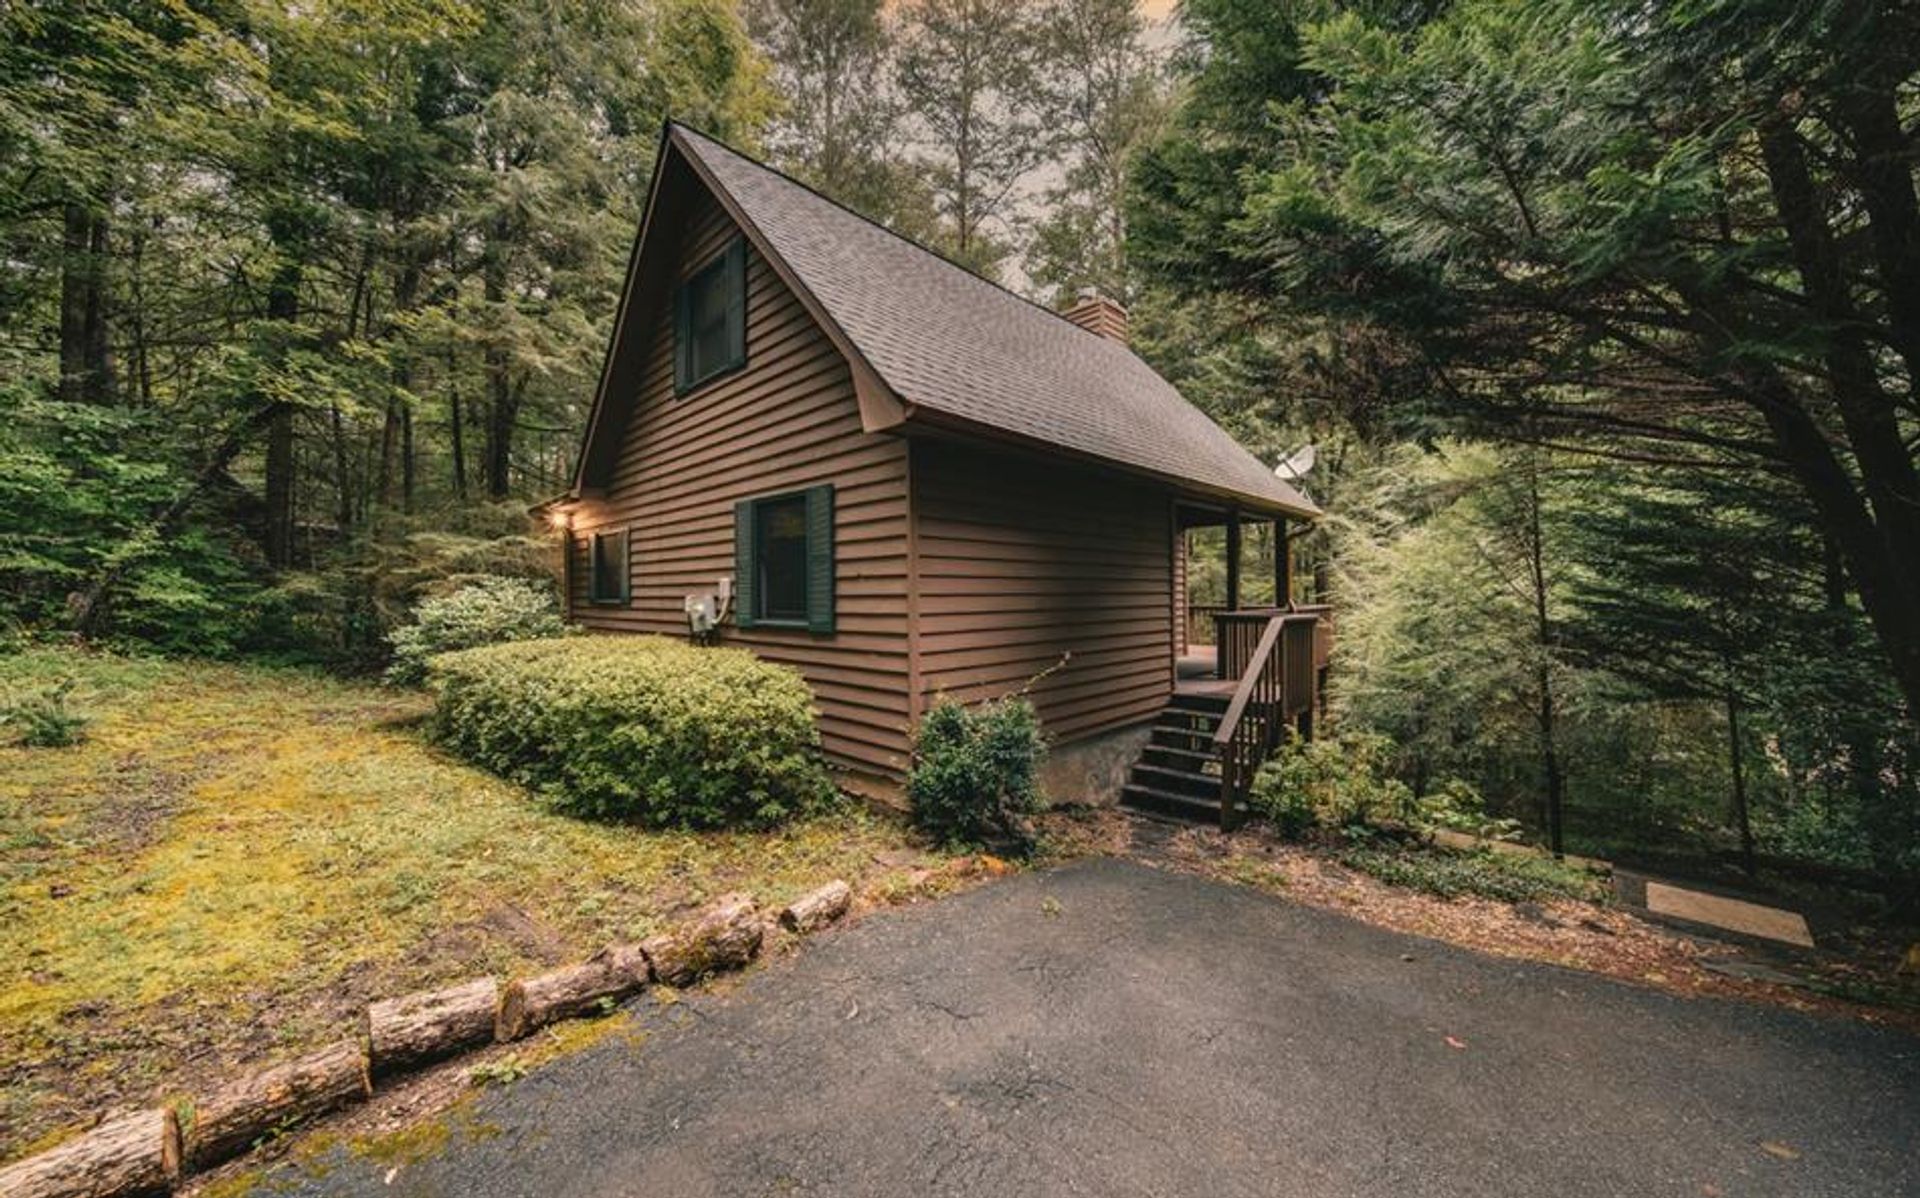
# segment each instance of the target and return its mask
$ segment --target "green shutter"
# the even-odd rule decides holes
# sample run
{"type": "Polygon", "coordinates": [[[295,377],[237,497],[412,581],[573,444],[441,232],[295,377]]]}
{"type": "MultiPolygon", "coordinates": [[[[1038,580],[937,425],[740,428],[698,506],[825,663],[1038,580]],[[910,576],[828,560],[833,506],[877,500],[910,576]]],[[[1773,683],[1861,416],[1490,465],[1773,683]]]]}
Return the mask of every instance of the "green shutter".
{"type": "Polygon", "coordinates": [[[690,290],[684,283],[675,288],[673,297],[674,315],[674,385],[676,393],[683,393],[692,387],[692,355],[690,290]]]}
{"type": "Polygon", "coordinates": [[[630,540],[630,530],[622,528],[619,532],[619,554],[618,598],[620,603],[626,604],[630,603],[631,573],[630,540]]]}
{"type": "Polygon", "coordinates": [[[751,628],[755,625],[757,562],[755,504],[750,499],[736,502],[734,534],[735,560],[735,596],[734,611],[736,627],[751,628]]]}
{"type": "Polygon", "coordinates": [[[727,249],[724,270],[724,284],[727,289],[727,309],[726,324],[727,342],[729,349],[727,370],[744,364],[746,356],[745,317],[746,290],[744,237],[736,236],[727,249]]]}
{"type": "Polygon", "coordinates": [[[806,492],[807,552],[807,599],[808,627],[811,632],[829,634],[835,632],[834,555],[834,489],[830,484],[811,487],[806,492]]]}

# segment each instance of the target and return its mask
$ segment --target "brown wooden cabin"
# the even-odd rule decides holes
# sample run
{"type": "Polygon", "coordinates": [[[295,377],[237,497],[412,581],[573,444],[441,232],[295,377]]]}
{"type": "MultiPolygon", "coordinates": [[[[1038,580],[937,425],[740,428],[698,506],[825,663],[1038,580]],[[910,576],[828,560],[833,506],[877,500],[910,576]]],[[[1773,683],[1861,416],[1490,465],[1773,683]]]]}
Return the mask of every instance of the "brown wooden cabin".
{"type": "Polygon", "coordinates": [[[1125,311],[1096,296],[1058,314],[984,280],[687,127],[667,126],[572,488],[541,507],[566,534],[569,617],[592,630],[688,635],[688,601],[734,591],[714,638],[799,669],[816,693],[823,746],[852,789],[897,795],[909,764],[912,725],[939,696],[974,701],[1027,686],[1056,747],[1044,782],[1056,799],[1128,801],[1174,815],[1233,819],[1249,776],[1289,722],[1310,722],[1326,645],[1318,611],[1271,608],[1217,612],[1219,658],[1188,653],[1183,530],[1198,525],[1274,521],[1281,577],[1288,577],[1285,527],[1320,514],[1127,349],[1125,311]]]}

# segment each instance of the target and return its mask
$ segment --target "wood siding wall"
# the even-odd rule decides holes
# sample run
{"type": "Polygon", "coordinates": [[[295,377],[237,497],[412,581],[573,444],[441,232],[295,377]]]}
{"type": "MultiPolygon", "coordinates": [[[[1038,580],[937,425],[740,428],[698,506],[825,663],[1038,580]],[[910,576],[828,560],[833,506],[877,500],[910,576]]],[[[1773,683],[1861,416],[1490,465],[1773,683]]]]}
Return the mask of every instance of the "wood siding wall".
{"type": "Polygon", "coordinates": [[[1189,651],[1187,589],[1187,533],[1176,527],[1173,536],[1174,550],[1172,592],[1173,625],[1177,652],[1183,656],[1189,651]]]}
{"type": "MultiPolygon", "coordinates": [[[[907,601],[907,450],[901,439],[864,433],[847,364],[765,260],[749,248],[747,256],[746,367],[677,398],[673,393],[671,305],[661,304],[631,342],[643,356],[639,380],[604,497],[585,501],[574,516],[572,616],[588,629],[684,635],[683,596],[714,590],[718,579],[734,574],[733,509],[735,501],[830,482],[835,486],[837,633],[829,638],[791,629],[726,629],[721,640],[802,670],[817,697],[823,742],[830,757],[864,771],[897,774],[907,765],[910,681],[907,601]],[[621,606],[594,605],[587,595],[588,538],[595,528],[630,528],[630,602],[621,606]]],[[[682,229],[654,229],[680,245],[675,274],[683,278],[725,245],[737,230],[716,201],[702,193],[682,229]]]]}
{"type": "Polygon", "coordinates": [[[1035,688],[1035,700],[1047,732],[1064,741],[1149,719],[1161,708],[1172,688],[1172,509],[1165,490],[1054,461],[938,441],[915,441],[912,454],[917,620],[915,642],[922,704],[941,693],[965,701],[1006,693],[1071,653],[1070,661],[1035,688]]]}

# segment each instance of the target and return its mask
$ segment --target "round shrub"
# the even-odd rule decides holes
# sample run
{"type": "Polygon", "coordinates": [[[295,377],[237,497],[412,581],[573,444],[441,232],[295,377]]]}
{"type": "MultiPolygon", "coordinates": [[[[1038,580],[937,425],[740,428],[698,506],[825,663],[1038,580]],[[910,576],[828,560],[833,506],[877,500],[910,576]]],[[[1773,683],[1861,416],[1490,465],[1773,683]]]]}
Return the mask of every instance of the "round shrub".
{"type": "Polygon", "coordinates": [[[1279,752],[1260,767],[1250,787],[1250,807],[1273,822],[1281,836],[1295,840],[1318,828],[1346,828],[1366,825],[1378,820],[1405,820],[1414,808],[1409,788],[1389,775],[1387,764],[1392,742],[1373,733],[1348,733],[1335,738],[1306,741],[1291,733],[1279,752]]]}
{"type": "Polygon", "coordinates": [[[944,699],[934,705],[921,720],[908,787],[915,823],[939,842],[958,845],[992,844],[1023,852],[1032,846],[1025,819],[1041,805],[1036,776],[1047,751],[1033,704],[1023,696],[1014,696],[969,707],[944,699]]]}
{"type": "Polygon", "coordinates": [[[798,674],[737,649],[701,648],[660,637],[585,636],[494,645],[437,656],[429,665],[428,681],[437,698],[432,728],[443,745],[476,764],[534,789],[563,811],[585,816],[691,828],[766,827],[825,801],[832,793],[819,753],[810,692],[798,674]]]}
{"type": "Polygon", "coordinates": [[[413,685],[425,680],[428,658],[440,653],[494,644],[557,637],[567,631],[551,588],[531,580],[490,576],[477,579],[448,594],[423,600],[415,609],[412,623],[396,629],[388,638],[393,658],[386,674],[390,682],[413,685]]]}

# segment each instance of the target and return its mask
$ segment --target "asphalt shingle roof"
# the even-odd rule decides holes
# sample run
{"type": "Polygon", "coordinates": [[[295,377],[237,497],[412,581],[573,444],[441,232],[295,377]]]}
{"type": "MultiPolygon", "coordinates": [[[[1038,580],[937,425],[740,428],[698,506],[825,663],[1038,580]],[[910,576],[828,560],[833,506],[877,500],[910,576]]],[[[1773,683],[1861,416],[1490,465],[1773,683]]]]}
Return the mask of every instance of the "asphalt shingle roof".
{"type": "Polygon", "coordinates": [[[702,134],[676,125],[680,143],[732,197],[744,214],[894,392],[911,404],[1113,463],[1306,515],[1319,511],[1187,400],[1122,343],[1086,330],[961,268],[702,134]]]}

